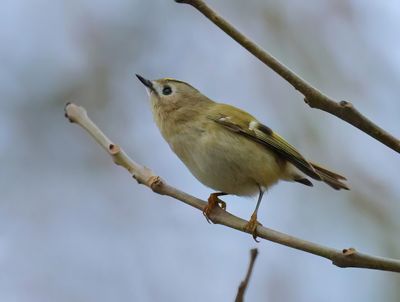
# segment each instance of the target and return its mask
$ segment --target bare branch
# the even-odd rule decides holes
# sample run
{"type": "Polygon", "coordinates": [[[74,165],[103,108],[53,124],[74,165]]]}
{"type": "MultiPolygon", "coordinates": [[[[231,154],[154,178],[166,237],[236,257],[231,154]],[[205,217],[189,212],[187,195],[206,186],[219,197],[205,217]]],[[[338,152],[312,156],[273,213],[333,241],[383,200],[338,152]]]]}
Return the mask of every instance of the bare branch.
{"type": "MultiPolygon", "coordinates": [[[[72,122],[81,126],[104,148],[113,159],[116,164],[125,168],[140,184],[144,184],[155,192],[162,195],[167,195],[183,202],[193,207],[203,211],[208,203],[177,189],[169,185],[149,169],[140,165],[132,160],[120,147],[109,140],[105,135],[90,119],[87,115],[86,110],[82,107],[70,103],[65,106],[65,116],[72,122]]],[[[339,267],[353,267],[374,269],[387,271],[400,272],[400,260],[386,258],[376,257],[360,253],[353,248],[345,249],[342,251],[320,245],[285,234],[262,226],[257,226],[257,236],[264,239],[329,259],[335,265],[339,267]]],[[[213,223],[223,225],[244,232],[247,221],[233,215],[219,208],[215,208],[210,215],[210,219],[213,223]]]]}
{"type": "Polygon", "coordinates": [[[239,289],[238,287],[238,292],[236,297],[235,302],[243,302],[244,300],[244,295],[248,285],[253,269],[256,258],[258,254],[258,252],[257,248],[255,248],[250,250],[250,260],[248,270],[245,278],[240,284],[239,289]]]}
{"type": "Polygon", "coordinates": [[[383,129],[371,121],[357,110],[350,102],[344,101],[336,101],[327,96],[307,82],[263,49],[240,32],[233,26],[219,15],[202,0],[176,0],[174,2],[190,4],[198,10],[233,39],[240,44],[261,61],[268,66],[293,86],[297,90],[303,94],[305,102],[312,108],[316,108],[324,111],[336,116],[352,125],[399,153],[400,153],[400,140],[393,136],[383,129]]]}

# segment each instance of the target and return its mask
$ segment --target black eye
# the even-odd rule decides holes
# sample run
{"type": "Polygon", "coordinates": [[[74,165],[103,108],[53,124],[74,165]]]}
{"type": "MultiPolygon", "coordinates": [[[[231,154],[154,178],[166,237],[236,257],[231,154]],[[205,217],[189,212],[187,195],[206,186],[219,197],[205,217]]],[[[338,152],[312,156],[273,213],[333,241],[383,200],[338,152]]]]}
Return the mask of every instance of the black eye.
{"type": "Polygon", "coordinates": [[[172,92],[172,90],[170,86],[165,86],[162,91],[163,95],[170,95],[172,92]]]}

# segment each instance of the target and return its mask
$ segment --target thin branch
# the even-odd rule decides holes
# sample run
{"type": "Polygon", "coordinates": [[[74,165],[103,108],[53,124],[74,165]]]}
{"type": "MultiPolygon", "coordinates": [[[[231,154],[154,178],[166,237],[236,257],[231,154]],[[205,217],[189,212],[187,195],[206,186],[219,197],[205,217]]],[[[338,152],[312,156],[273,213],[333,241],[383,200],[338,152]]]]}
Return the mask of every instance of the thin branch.
{"type": "MultiPolygon", "coordinates": [[[[183,202],[199,210],[203,211],[207,204],[206,202],[177,189],[169,185],[149,169],[140,165],[132,160],[120,147],[108,139],[105,135],[93,122],[88,116],[84,108],[68,102],[65,108],[65,115],[70,121],[79,125],[85,129],[108,153],[116,164],[125,168],[140,184],[144,184],[155,192],[162,195],[167,195],[183,202]]],[[[353,248],[341,250],[342,251],[317,244],[288,235],[262,226],[258,226],[256,231],[258,237],[329,259],[335,265],[339,267],[353,267],[374,269],[387,271],[400,272],[400,260],[372,256],[360,253],[353,248]]],[[[212,212],[209,218],[213,223],[223,225],[244,232],[247,221],[233,215],[219,208],[215,208],[212,212]]]]}
{"type": "Polygon", "coordinates": [[[338,117],[352,125],[399,153],[400,153],[400,140],[393,136],[370,120],[358,111],[350,102],[344,101],[336,101],[324,94],[276,59],[239,31],[227,21],[219,15],[202,0],[175,0],[175,2],[189,4],[198,10],[233,39],[240,44],[261,61],[268,66],[293,86],[297,90],[303,94],[305,102],[312,108],[316,108],[322,110],[338,117]]]}
{"type": "Polygon", "coordinates": [[[253,270],[254,264],[258,254],[258,252],[257,248],[255,248],[250,250],[250,260],[247,273],[245,278],[240,284],[235,301],[236,302],[243,302],[244,300],[244,296],[246,289],[247,289],[250,278],[251,275],[253,270]]]}

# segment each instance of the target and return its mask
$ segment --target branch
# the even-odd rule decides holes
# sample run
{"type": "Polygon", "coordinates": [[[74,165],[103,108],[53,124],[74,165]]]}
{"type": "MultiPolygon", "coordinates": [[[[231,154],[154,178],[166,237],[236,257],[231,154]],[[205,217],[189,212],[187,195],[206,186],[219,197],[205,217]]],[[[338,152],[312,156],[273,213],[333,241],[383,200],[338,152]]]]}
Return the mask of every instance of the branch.
{"type": "MultiPolygon", "coordinates": [[[[183,202],[199,210],[203,211],[207,204],[206,202],[177,189],[169,185],[149,169],[140,165],[132,160],[120,147],[109,140],[105,135],[93,122],[88,116],[85,109],[72,103],[68,103],[65,108],[65,115],[72,123],[76,123],[87,131],[108,153],[116,164],[121,166],[127,170],[138,182],[150,188],[156,193],[163,195],[167,195],[183,202]]],[[[320,245],[291,236],[262,226],[258,226],[256,231],[258,237],[283,245],[310,253],[331,260],[333,264],[339,267],[353,267],[374,269],[387,271],[400,272],[400,260],[386,258],[376,257],[360,253],[353,248],[341,250],[342,251],[320,245]]],[[[209,218],[213,223],[224,225],[242,232],[246,232],[245,227],[247,221],[233,215],[217,207],[212,212],[209,218]]]]}
{"type": "Polygon", "coordinates": [[[228,22],[219,15],[202,0],[175,0],[175,2],[189,4],[198,10],[233,39],[240,44],[252,54],[282,77],[296,89],[304,95],[304,101],[312,108],[316,108],[324,111],[336,116],[354,126],[387,146],[400,154],[400,140],[393,136],[371,121],[357,110],[350,102],[344,101],[336,101],[324,94],[295,73],[240,32],[228,22]]]}
{"type": "Polygon", "coordinates": [[[236,297],[235,302],[243,302],[244,300],[244,295],[248,285],[253,269],[256,258],[258,254],[258,252],[257,248],[253,248],[255,249],[250,250],[250,260],[248,270],[245,278],[240,284],[239,289],[238,287],[238,292],[236,297]]]}

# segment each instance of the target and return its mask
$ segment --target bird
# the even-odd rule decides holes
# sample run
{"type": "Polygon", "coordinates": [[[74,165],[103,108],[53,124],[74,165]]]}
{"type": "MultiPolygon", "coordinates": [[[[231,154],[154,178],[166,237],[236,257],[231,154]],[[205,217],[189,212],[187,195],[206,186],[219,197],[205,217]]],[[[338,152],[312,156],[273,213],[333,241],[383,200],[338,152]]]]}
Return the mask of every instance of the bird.
{"type": "Polygon", "coordinates": [[[258,195],[256,206],[249,220],[244,228],[256,241],[258,224],[257,215],[265,191],[280,180],[299,183],[310,187],[314,186],[309,178],[323,182],[336,190],[349,190],[345,177],[307,159],[302,155],[280,135],[248,113],[231,105],[213,101],[191,85],[185,82],[171,78],[163,78],[155,80],[149,80],[137,74],[137,78],[146,88],[149,98],[154,120],[164,138],[172,150],[199,181],[206,186],[216,191],[210,194],[207,205],[202,211],[208,222],[211,213],[216,206],[226,210],[226,203],[218,197],[225,195],[250,196],[258,195]]]}

